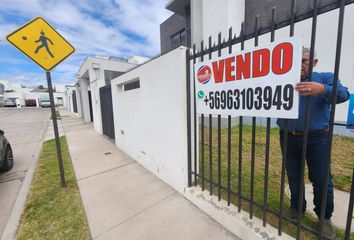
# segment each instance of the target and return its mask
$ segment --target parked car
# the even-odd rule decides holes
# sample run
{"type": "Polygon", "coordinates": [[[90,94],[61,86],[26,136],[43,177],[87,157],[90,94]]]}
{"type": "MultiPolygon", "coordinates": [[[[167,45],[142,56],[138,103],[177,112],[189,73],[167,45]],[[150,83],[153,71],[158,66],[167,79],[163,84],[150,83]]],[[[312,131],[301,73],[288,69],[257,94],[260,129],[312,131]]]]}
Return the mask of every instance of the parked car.
{"type": "Polygon", "coordinates": [[[4,131],[2,130],[0,130],[0,172],[9,171],[13,166],[13,159],[14,161],[12,149],[10,144],[6,137],[5,138],[4,131]]]}
{"type": "Polygon", "coordinates": [[[51,107],[50,100],[48,99],[41,99],[41,107],[51,107]]]}
{"type": "Polygon", "coordinates": [[[36,100],[34,99],[29,99],[25,100],[25,105],[28,106],[34,106],[34,108],[37,104],[36,105],[36,100]]]}
{"type": "Polygon", "coordinates": [[[10,99],[5,99],[4,104],[5,107],[16,107],[16,105],[15,101],[14,101],[10,99]]]}

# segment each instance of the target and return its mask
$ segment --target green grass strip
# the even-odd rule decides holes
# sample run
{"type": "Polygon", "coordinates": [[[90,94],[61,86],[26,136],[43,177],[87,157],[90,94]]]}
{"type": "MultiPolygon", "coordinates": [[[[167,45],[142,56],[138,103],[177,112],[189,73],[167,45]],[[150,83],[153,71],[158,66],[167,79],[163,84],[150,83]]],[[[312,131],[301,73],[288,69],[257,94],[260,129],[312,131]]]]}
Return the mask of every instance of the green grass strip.
{"type": "Polygon", "coordinates": [[[60,179],[55,140],[50,140],[43,143],[43,147],[34,175],[28,198],[25,205],[24,211],[21,217],[20,224],[16,239],[68,239],[72,240],[77,239],[83,240],[90,239],[88,226],[77,184],[73,169],[71,160],[65,136],[60,138],[67,186],[63,189],[60,185],[60,179]]]}
{"type": "MultiPolygon", "coordinates": [[[[58,110],[54,111],[56,112],[56,116],[57,120],[60,120],[61,118],[60,112],[58,110]]],[[[52,119],[52,116],[49,118],[52,119]]]]}
{"type": "Polygon", "coordinates": [[[57,119],[61,119],[61,116],[59,111],[57,109],[56,111],[56,115],[57,119]]]}

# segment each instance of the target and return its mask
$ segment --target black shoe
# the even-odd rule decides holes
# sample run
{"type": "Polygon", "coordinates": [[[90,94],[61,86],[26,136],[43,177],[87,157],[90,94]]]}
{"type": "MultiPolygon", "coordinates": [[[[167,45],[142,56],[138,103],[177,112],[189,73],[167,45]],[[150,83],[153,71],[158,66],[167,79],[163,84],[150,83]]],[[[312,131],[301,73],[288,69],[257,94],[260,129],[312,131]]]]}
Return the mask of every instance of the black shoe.
{"type": "Polygon", "coordinates": [[[335,232],[332,221],[329,219],[325,219],[323,223],[322,231],[322,235],[327,239],[331,239],[331,240],[335,238],[335,232]]]}

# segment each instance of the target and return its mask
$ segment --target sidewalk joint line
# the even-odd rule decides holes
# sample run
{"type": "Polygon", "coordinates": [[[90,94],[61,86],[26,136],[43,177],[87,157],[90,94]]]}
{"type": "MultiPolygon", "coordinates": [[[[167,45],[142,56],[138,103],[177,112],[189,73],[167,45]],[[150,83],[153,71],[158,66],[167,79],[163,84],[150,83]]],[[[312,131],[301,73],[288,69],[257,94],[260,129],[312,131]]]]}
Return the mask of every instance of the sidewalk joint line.
{"type": "Polygon", "coordinates": [[[101,171],[103,172],[96,173],[92,175],[88,176],[78,179],[77,180],[79,181],[87,179],[98,175],[112,171],[126,166],[134,164],[137,164],[136,160],[135,162],[133,162],[126,164],[113,168],[107,170],[101,171]]]}

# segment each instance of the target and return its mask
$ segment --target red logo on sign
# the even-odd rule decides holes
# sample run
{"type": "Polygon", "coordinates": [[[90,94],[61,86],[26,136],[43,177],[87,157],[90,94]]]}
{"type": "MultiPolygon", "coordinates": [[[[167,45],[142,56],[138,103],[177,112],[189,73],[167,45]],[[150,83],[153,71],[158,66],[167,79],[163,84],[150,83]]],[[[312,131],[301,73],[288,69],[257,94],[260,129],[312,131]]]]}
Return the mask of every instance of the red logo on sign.
{"type": "Polygon", "coordinates": [[[206,65],[201,66],[198,70],[197,77],[197,78],[200,83],[205,84],[210,80],[212,75],[210,67],[206,65]]]}

